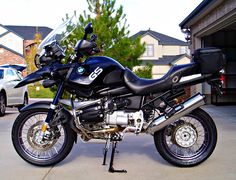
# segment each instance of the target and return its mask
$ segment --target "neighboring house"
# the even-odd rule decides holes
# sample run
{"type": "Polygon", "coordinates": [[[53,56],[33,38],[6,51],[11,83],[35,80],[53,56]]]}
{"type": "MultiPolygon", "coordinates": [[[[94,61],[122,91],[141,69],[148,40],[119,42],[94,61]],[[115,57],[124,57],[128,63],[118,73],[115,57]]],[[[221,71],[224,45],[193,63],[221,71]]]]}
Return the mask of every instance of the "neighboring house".
{"type": "Polygon", "coordinates": [[[24,51],[23,46],[23,37],[5,27],[6,26],[0,25],[0,65],[5,64],[25,64],[23,54],[24,51]]]}
{"type": "Polygon", "coordinates": [[[42,39],[44,39],[52,30],[51,28],[40,26],[39,27],[35,26],[13,26],[8,25],[4,27],[6,27],[12,31],[20,35],[24,39],[23,42],[24,51],[30,44],[34,43],[35,35],[37,33],[39,33],[40,34],[42,39]]]}
{"type": "Polygon", "coordinates": [[[145,64],[149,63],[153,65],[152,74],[153,78],[159,78],[166,74],[173,65],[185,64],[190,63],[190,56],[189,56],[186,54],[181,54],[179,55],[174,55],[164,56],[160,58],[157,60],[147,60],[143,61],[143,64],[145,64]]]}
{"type": "Polygon", "coordinates": [[[51,29],[47,27],[25,26],[5,26],[0,24],[0,65],[5,64],[26,64],[24,57],[26,50],[27,52],[27,47],[34,42],[34,37],[37,32],[41,34],[42,39],[46,37],[47,34],[51,32],[52,29],[51,29]]]}
{"type": "Polygon", "coordinates": [[[217,103],[236,103],[236,0],[203,0],[180,24],[181,29],[188,33],[191,43],[190,47],[192,52],[196,49],[204,47],[216,47],[221,48],[226,56],[227,64],[225,69],[224,80],[224,92],[223,96],[218,96],[214,90],[215,89],[211,89],[209,85],[205,83],[203,85],[199,85],[192,89],[192,92],[201,92],[205,94],[208,98],[208,102],[217,103]]]}
{"type": "Polygon", "coordinates": [[[135,37],[141,36],[141,43],[145,43],[146,47],[146,51],[144,53],[140,58],[140,60],[142,60],[144,65],[148,63],[154,64],[153,65],[152,74],[153,78],[159,78],[166,74],[171,67],[172,66],[176,64],[185,64],[190,62],[190,58],[187,54],[189,53],[188,44],[185,42],[169,36],[153,31],[149,29],[149,30],[145,31],[141,31],[132,36],[132,38],[137,38],[135,37]]]}

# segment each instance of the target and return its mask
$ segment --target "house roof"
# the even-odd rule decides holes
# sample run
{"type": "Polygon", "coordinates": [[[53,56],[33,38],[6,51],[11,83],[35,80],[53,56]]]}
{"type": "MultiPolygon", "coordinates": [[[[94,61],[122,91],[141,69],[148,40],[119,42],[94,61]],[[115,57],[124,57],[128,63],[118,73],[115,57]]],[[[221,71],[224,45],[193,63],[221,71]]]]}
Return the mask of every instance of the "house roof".
{"type": "Polygon", "coordinates": [[[23,39],[24,39],[22,36],[15,32],[5,26],[1,24],[0,23],[0,27],[4,28],[6,31],[0,35],[0,37],[2,37],[11,32],[12,33],[13,33],[19,37],[23,39]]]}
{"type": "Polygon", "coordinates": [[[52,29],[48,27],[38,26],[19,26],[9,25],[5,25],[6,28],[16,33],[22,37],[24,38],[22,39],[29,40],[33,40],[36,32],[37,30],[41,35],[43,40],[52,30],[52,29]]]}
{"type": "Polygon", "coordinates": [[[0,43],[0,48],[2,48],[7,50],[21,57],[24,57],[23,54],[17,52],[12,49],[9,48],[1,44],[0,43]]]}
{"type": "Polygon", "coordinates": [[[4,36],[10,32],[8,31],[5,32],[1,34],[0,33],[0,38],[4,36]]]}
{"type": "Polygon", "coordinates": [[[184,54],[179,54],[181,55],[166,56],[162,56],[164,57],[157,59],[159,60],[143,60],[142,63],[143,64],[145,65],[149,63],[155,65],[172,65],[180,59],[184,57],[188,57],[188,55],[184,54]]]}
{"type": "Polygon", "coordinates": [[[149,35],[158,40],[160,44],[165,45],[173,45],[186,46],[188,45],[187,42],[185,42],[181,40],[175,38],[162,34],[155,31],[149,30],[145,30],[147,31],[140,31],[132,36],[130,37],[133,38],[137,38],[138,36],[142,36],[142,37],[148,34],[149,35]]]}
{"type": "Polygon", "coordinates": [[[198,18],[200,18],[206,15],[210,11],[220,4],[220,3],[225,0],[203,0],[187,17],[178,25],[182,28],[181,29],[189,28],[191,22],[194,22],[198,20],[198,18]]]}

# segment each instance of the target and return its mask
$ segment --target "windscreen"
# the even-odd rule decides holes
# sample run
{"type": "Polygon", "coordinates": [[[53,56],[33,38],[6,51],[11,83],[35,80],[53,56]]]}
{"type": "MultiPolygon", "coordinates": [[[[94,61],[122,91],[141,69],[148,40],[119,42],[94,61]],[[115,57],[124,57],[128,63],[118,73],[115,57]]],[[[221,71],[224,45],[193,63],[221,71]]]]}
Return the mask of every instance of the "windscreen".
{"type": "Polygon", "coordinates": [[[59,44],[70,34],[71,34],[74,29],[75,29],[77,24],[77,20],[76,16],[71,16],[73,17],[69,18],[66,20],[60,25],[56,28],[44,38],[44,39],[40,44],[38,47],[38,51],[37,54],[41,54],[41,52],[46,45],[50,44],[55,41],[59,44]]]}

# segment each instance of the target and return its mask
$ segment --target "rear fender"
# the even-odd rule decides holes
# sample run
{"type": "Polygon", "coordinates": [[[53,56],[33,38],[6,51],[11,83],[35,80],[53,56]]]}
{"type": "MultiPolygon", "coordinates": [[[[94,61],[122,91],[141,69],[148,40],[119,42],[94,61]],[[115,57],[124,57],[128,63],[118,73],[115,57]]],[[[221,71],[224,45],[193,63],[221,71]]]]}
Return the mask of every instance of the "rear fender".
{"type": "MultiPolygon", "coordinates": [[[[24,107],[19,111],[22,112],[34,109],[48,109],[49,111],[51,102],[49,101],[38,101],[40,102],[36,102],[28,105],[24,107]]],[[[74,118],[70,112],[64,108],[62,110],[63,116],[62,114],[63,118],[63,121],[61,122],[65,123],[69,123],[70,127],[72,123],[74,119],[74,118]]],[[[74,136],[74,140],[76,144],[77,141],[77,134],[73,129],[73,127],[70,128],[72,129],[74,136]]]]}

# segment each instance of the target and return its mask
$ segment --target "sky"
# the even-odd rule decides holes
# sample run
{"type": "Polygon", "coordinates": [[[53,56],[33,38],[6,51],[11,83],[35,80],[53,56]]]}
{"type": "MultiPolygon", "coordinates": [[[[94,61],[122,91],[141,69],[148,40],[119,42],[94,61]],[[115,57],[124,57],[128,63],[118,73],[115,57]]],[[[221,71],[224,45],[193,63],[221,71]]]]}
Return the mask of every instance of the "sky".
{"type": "MultiPolygon", "coordinates": [[[[141,30],[146,30],[150,29],[179,39],[184,40],[184,35],[181,31],[179,27],[180,22],[191,13],[193,9],[197,7],[197,5],[201,3],[202,0],[116,0],[117,7],[122,4],[129,26],[130,34],[131,36],[141,30]]],[[[7,25],[43,26],[47,26],[51,28],[57,27],[62,21],[62,19],[66,14],[73,15],[74,10],[79,14],[83,13],[84,10],[87,11],[87,0],[18,0],[1,0],[0,13],[0,24],[7,25]]]]}

